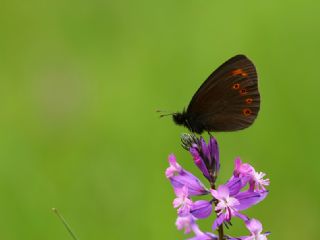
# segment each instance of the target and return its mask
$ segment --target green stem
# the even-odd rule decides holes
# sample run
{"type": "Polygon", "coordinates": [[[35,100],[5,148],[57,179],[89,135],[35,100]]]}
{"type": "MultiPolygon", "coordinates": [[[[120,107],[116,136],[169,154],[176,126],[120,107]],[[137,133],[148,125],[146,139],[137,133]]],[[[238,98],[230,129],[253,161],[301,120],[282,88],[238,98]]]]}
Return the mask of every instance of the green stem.
{"type": "MultiPolygon", "coordinates": [[[[224,238],[224,232],[223,225],[221,224],[218,229],[219,239],[219,240],[223,240],[224,238]]],[[[215,185],[214,182],[211,182],[210,185],[211,185],[211,189],[215,189],[215,185]]],[[[215,207],[217,203],[217,202],[216,200],[212,202],[214,203],[215,207]]]]}
{"type": "Polygon", "coordinates": [[[74,240],[78,240],[78,239],[74,233],[71,229],[69,225],[68,225],[66,221],[63,217],[61,214],[60,216],[60,214],[56,208],[52,208],[52,211],[56,214],[63,224],[71,236],[74,240]]]}
{"type": "Polygon", "coordinates": [[[223,240],[224,238],[224,236],[223,225],[221,224],[218,229],[219,236],[219,240],[223,240]]]}

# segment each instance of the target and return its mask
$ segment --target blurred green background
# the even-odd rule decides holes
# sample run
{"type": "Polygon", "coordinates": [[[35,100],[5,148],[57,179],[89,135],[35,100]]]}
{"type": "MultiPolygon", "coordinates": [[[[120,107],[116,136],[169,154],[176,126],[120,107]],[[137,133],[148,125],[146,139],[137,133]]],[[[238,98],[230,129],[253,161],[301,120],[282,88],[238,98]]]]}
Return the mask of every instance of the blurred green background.
{"type": "MultiPolygon", "coordinates": [[[[46,1],[34,0],[27,1],[3,0],[0,4],[0,102],[0,238],[8,240],[26,239],[71,239],[51,210],[52,206],[58,208],[81,239],[185,239],[184,235],[175,228],[176,213],[172,206],[173,192],[164,175],[168,154],[174,152],[182,165],[197,175],[201,175],[193,165],[189,154],[180,147],[180,134],[188,130],[174,125],[170,118],[159,119],[156,109],[176,111],[185,107],[198,87],[215,68],[234,55],[243,53],[253,60],[257,67],[262,101],[260,114],[254,125],[245,131],[215,134],[220,144],[222,167],[219,182],[223,183],[231,175],[234,157],[240,156],[261,171],[266,172],[271,180],[270,193],[266,200],[245,213],[261,220],[266,230],[272,231],[271,239],[317,239],[320,195],[319,178],[320,163],[316,149],[319,141],[320,35],[320,3],[315,1],[260,1],[256,0],[234,1],[174,1],[170,0],[156,1],[139,0],[135,1],[67,0],[46,1]]],[[[235,220],[231,233],[247,233],[242,223],[235,220]]],[[[213,218],[200,225],[209,231],[213,218]]]]}

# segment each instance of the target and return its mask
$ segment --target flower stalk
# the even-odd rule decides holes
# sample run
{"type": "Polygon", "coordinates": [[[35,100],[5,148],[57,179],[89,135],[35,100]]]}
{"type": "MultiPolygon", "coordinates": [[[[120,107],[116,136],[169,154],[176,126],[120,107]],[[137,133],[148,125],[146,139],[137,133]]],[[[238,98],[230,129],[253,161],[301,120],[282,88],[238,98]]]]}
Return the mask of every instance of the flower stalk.
{"type": "Polygon", "coordinates": [[[219,239],[219,240],[223,240],[224,238],[224,236],[223,225],[220,225],[218,229],[219,239]]]}

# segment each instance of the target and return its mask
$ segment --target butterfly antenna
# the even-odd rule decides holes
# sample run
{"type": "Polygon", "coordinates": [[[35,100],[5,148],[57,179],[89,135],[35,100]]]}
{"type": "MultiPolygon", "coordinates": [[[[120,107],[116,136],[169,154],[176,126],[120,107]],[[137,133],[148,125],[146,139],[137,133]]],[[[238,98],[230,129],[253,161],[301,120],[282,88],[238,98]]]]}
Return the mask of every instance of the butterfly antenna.
{"type": "Polygon", "coordinates": [[[156,112],[161,113],[166,112],[168,111],[160,110],[156,110],[156,112]]]}
{"type": "Polygon", "coordinates": [[[52,208],[52,210],[57,216],[65,227],[71,236],[74,240],[78,240],[78,239],[74,233],[71,229],[67,222],[66,221],[56,208],[52,208]]]}
{"type": "Polygon", "coordinates": [[[167,116],[173,115],[176,113],[168,113],[168,111],[158,110],[156,110],[156,112],[161,113],[160,118],[167,116]]]}
{"type": "Polygon", "coordinates": [[[176,113],[169,113],[165,114],[162,114],[161,113],[160,118],[167,116],[171,116],[175,114],[176,113]]]}

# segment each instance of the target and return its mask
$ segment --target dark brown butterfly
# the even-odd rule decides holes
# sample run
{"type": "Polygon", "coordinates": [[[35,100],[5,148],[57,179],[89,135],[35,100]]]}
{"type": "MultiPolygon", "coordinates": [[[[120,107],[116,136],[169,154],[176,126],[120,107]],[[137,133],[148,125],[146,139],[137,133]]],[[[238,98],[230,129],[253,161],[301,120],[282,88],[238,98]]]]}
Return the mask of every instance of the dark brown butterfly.
{"type": "Polygon", "coordinates": [[[211,74],[194,95],[187,109],[182,111],[182,113],[173,113],[173,119],[176,124],[186,126],[191,132],[201,133],[204,131],[212,132],[225,131],[234,131],[243,129],[248,127],[253,123],[256,118],[260,108],[260,95],[258,89],[257,75],[255,67],[251,61],[245,55],[237,55],[228,60],[211,74]]]}

